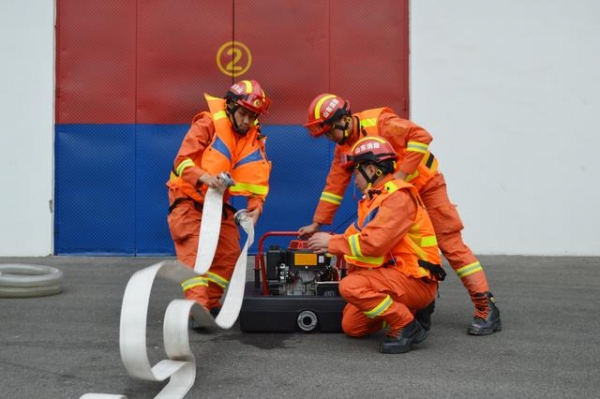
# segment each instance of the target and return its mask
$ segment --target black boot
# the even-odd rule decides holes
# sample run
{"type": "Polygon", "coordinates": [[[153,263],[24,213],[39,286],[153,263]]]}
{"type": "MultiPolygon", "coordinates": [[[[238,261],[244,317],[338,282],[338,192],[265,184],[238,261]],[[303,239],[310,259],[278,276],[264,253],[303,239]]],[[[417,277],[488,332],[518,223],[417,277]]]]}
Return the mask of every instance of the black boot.
{"type": "Polygon", "coordinates": [[[432,322],[431,320],[431,316],[434,311],[435,307],[435,299],[427,306],[417,311],[415,315],[415,318],[427,332],[430,330],[432,322]]]}
{"type": "Polygon", "coordinates": [[[197,323],[192,315],[190,315],[188,321],[188,328],[195,331],[200,332],[202,332],[206,330],[206,327],[202,326],[201,326],[197,323]]]}
{"type": "Polygon", "coordinates": [[[415,319],[401,330],[395,335],[387,335],[381,343],[379,352],[387,354],[396,354],[408,352],[411,348],[411,344],[417,344],[425,340],[427,336],[427,332],[416,319],[415,319]]]}
{"type": "Polygon", "coordinates": [[[476,313],[474,318],[468,329],[467,333],[470,335],[489,335],[502,330],[499,308],[495,304],[495,298],[491,292],[486,292],[484,293],[475,294],[476,313]]]}
{"type": "MultiPolygon", "coordinates": [[[[201,326],[197,323],[192,315],[190,315],[189,318],[188,325],[189,329],[193,330],[197,332],[207,332],[208,328],[203,326],[201,326]]],[[[221,307],[214,307],[216,308],[211,308],[209,312],[213,318],[216,318],[221,309],[221,307]]]]}

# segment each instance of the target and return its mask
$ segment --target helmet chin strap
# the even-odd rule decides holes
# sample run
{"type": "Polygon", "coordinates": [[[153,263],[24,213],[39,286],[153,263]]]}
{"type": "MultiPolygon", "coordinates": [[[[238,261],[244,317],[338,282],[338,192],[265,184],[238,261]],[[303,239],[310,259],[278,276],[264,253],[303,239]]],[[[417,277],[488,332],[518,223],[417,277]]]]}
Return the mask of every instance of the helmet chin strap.
{"type": "Polygon", "coordinates": [[[342,131],[343,135],[342,139],[337,143],[340,145],[344,145],[346,142],[351,133],[348,128],[349,126],[349,118],[345,118],[345,124],[343,125],[334,124],[332,128],[338,129],[342,131]]]}
{"type": "Polygon", "coordinates": [[[235,117],[235,112],[239,109],[240,105],[236,103],[228,103],[227,105],[227,109],[230,116],[231,121],[234,131],[238,134],[245,136],[247,132],[242,133],[241,131],[240,133],[240,129],[235,117]]]}
{"type": "Polygon", "coordinates": [[[343,130],[343,136],[339,143],[340,145],[344,145],[346,142],[350,134],[348,130],[347,129],[348,123],[346,123],[346,127],[343,130]]]}
{"type": "Polygon", "coordinates": [[[365,169],[366,165],[360,164],[358,167],[358,171],[363,177],[367,183],[367,185],[364,191],[366,192],[366,191],[370,190],[373,185],[378,178],[383,174],[383,172],[379,167],[376,171],[371,177],[369,177],[365,169]]]}

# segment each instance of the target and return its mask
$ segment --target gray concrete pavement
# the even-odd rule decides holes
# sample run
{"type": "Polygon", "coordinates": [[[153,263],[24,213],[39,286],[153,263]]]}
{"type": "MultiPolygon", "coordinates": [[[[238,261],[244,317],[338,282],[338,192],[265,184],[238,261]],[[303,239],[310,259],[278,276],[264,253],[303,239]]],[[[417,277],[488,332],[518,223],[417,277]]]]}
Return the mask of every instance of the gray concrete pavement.
{"type": "MultiPolygon", "coordinates": [[[[242,333],[237,324],[231,329],[206,334],[192,333],[189,340],[197,362],[196,384],[186,397],[195,398],[488,398],[600,398],[600,322],[598,308],[600,293],[600,258],[486,256],[481,258],[502,314],[503,331],[488,337],[468,337],[466,329],[472,315],[470,299],[454,273],[441,285],[432,329],[427,340],[405,355],[383,355],[376,352],[382,335],[352,340],[342,334],[305,333],[285,334],[242,333]]],[[[63,271],[63,293],[41,298],[0,298],[0,398],[77,398],[86,393],[94,392],[126,395],[129,399],[154,397],[165,384],[133,379],[128,375],[121,362],[119,350],[119,319],[124,288],[135,271],[158,262],[164,258],[49,257],[45,258],[0,258],[0,263],[43,264],[56,267],[63,271]]],[[[178,287],[165,280],[156,280],[148,320],[148,350],[152,365],[165,357],[162,347],[162,318],[167,303],[181,295],[178,287]]]]}

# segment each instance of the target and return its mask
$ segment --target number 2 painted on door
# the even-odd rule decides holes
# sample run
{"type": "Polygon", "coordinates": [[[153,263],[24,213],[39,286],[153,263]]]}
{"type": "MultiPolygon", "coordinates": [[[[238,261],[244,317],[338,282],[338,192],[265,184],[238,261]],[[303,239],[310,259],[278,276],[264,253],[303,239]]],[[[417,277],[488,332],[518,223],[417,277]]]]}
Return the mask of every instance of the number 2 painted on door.
{"type": "Polygon", "coordinates": [[[216,62],[221,72],[229,76],[237,77],[248,71],[252,62],[252,56],[248,47],[239,41],[230,41],[223,44],[219,49],[216,56],[216,62]]]}

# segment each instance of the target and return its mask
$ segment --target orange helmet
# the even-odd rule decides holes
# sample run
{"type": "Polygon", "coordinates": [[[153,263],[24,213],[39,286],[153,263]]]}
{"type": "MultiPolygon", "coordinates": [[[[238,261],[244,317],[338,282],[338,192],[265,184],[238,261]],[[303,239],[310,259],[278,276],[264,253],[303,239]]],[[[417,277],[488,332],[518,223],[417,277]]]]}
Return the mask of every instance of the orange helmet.
{"type": "Polygon", "coordinates": [[[318,137],[331,130],[333,123],[342,117],[347,115],[351,115],[350,105],[348,101],[340,97],[333,94],[326,93],[318,96],[311,103],[308,110],[308,122],[304,126],[313,137],[318,137]]]}
{"type": "Polygon", "coordinates": [[[355,167],[358,165],[367,164],[375,164],[383,167],[387,160],[388,161],[395,162],[397,158],[397,153],[390,143],[384,138],[377,136],[367,136],[358,140],[352,147],[349,153],[342,155],[342,166],[347,169],[355,167]]]}
{"type": "Polygon", "coordinates": [[[271,100],[266,95],[257,81],[253,80],[243,80],[236,83],[228,90],[224,98],[233,104],[234,108],[237,105],[245,108],[259,115],[267,113],[271,100]]]}

